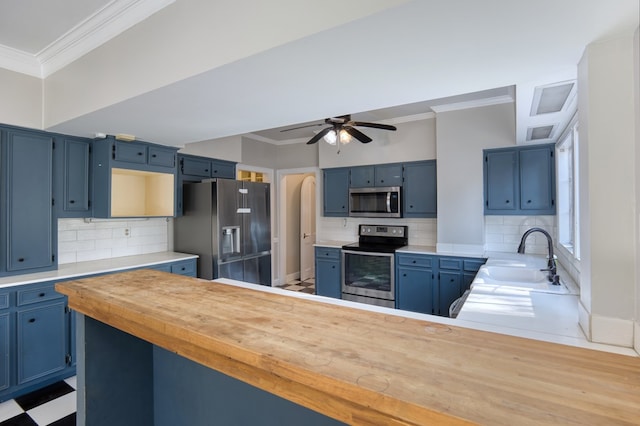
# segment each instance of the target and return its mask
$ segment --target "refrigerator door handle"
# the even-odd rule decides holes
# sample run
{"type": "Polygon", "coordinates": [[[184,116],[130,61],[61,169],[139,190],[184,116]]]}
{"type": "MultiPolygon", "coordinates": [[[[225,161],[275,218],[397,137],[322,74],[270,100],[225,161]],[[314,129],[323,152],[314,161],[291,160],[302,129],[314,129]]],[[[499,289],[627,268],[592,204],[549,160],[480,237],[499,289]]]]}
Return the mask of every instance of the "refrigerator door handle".
{"type": "Polygon", "coordinates": [[[237,213],[242,214],[247,214],[251,213],[251,209],[249,208],[238,208],[237,211],[237,213]]]}

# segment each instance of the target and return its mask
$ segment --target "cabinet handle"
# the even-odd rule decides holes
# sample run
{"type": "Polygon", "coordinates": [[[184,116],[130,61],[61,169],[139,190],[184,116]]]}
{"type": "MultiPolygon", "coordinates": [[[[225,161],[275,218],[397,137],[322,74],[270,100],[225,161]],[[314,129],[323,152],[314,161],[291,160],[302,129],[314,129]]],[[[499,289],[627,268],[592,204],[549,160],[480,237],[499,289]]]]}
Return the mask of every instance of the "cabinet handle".
{"type": "Polygon", "coordinates": [[[416,260],[413,260],[412,263],[415,264],[416,262],[416,260]]]}
{"type": "Polygon", "coordinates": [[[142,156],[143,154],[143,152],[138,152],[137,155],[142,156]]]}
{"type": "Polygon", "coordinates": [[[43,292],[41,293],[39,293],[38,297],[42,297],[41,298],[45,296],[47,294],[43,292]]]}
{"type": "Polygon", "coordinates": [[[403,277],[406,277],[408,275],[405,273],[403,273],[403,277]]]}
{"type": "Polygon", "coordinates": [[[527,202],[529,205],[532,201],[533,200],[528,200],[527,202]]]}
{"type": "Polygon", "coordinates": [[[31,318],[27,321],[30,323],[34,323],[36,321],[35,318],[31,318]]]}
{"type": "Polygon", "coordinates": [[[26,260],[23,258],[18,258],[18,260],[17,258],[18,262],[23,262],[26,260]]]}
{"type": "Polygon", "coordinates": [[[209,169],[205,169],[204,171],[208,173],[209,171],[209,169]]]}
{"type": "Polygon", "coordinates": [[[70,205],[71,204],[74,204],[75,202],[75,200],[69,200],[70,205]]]}
{"type": "Polygon", "coordinates": [[[156,158],[158,156],[156,154],[152,154],[152,158],[156,158]]]}
{"type": "Polygon", "coordinates": [[[510,204],[510,200],[509,200],[504,201],[508,204],[509,202],[510,204]]]}
{"type": "Polygon", "coordinates": [[[212,172],[216,174],[219,172],[216,170],[215,170],[212,172]]]}
{"type": "Polygon", "coordinates": [[[451,277],[450,282],[454,282],[454,279],[452,278],[451,277]]]}
{"type": "Polygon", "coordinates": [[[335,269],[335,265],[332,265],[332,269],[335,269]]]}
{"type": "Polygon", "coordinates": [[[384,183],[384,180],[382,178],[380,182],[383,183],[384,183]]]}
{"type": "Polygon", "coordinates": [[[413,209],[414,206],[412,205],[408,206],[411,208],[409,209],[413,209]]]}

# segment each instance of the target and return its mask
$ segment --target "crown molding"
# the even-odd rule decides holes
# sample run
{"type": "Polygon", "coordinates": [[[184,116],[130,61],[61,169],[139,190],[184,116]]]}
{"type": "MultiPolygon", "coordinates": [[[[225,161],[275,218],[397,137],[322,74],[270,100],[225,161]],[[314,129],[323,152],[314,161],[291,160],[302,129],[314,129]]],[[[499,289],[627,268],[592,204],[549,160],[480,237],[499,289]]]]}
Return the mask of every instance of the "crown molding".
{"type": "Polygon", "coordinates": [[[495,97],[475,100],[456,103],[446,104],[434,106],[430,106],[432,110],[437,113],[447,112],[487,106],[495,105],[514,102],[514,98],[510,95],[504,95],[495,97]]]}
{"type": "Polygon", "coordinates": [[[0,45],[0,68],[2,68],[31,76],[41,78],[41,66],[37,58],[33,55],[27,53],[4,45],[0,45]]]}
{"type": "Polygon", "coordinates": [[[175,2],[175,0],[114,0],[77,25],[38,53],[33,55],[5,46],[0,45],[0,67],[42,78],[46,77],[63,68],[69,64],[167,6],[175,2]]]}

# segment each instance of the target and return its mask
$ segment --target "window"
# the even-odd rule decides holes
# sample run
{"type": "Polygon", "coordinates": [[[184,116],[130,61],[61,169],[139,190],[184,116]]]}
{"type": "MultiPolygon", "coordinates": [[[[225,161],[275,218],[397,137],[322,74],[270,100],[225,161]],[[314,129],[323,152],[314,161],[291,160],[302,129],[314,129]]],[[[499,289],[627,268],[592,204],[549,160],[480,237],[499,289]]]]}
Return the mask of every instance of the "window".
{"type": "Polygon", "coordinates": [[[578,199],[579,195],[578,166],[578,123],[572,122],[558,144],[557,149],[558,211],[558,242],[573,255],[575,259],[580,259],[579,246],[579,204],[578,199]]]}

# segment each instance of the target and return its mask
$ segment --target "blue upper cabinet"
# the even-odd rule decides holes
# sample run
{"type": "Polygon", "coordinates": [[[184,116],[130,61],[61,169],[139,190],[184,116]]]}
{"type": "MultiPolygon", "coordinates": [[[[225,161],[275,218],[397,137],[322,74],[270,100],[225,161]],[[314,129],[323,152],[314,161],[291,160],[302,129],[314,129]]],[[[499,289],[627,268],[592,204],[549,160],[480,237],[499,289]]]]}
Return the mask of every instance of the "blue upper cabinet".
{"type": "Polygon", "coordinates": [[[535,211],[541,214],[555,214],[555,177],[554,146],[550,145],[537,148],[533,148],[521,150],[519,154],[520,170],[520,208],[524,211],[535,211]]]}
{"type": "Polygon", "coordinates": [[[102,139],[94,139],[91,144],[91,170],[92,216],[101,218],[152,217],[176,216],[177,171],[177,148],[154,144],[142,141],[128,142],[117,140],[112,136],[102,139]]]}
{"type": "Polygon", "coordinates": [[[484,183],[485,215],[555,215],[555,167],[554,144],[545,144],[524,147],[484,150],[484,183]]]}
{"type": "Polygon", "coordinates": [[[55,252],[57,248],[57,229],[53,211],[53,137],[43,132],[9,128],[0,128],[1,140],[1,193],[0,232],[2,244],[0,246],[0,275],[8,275],[56,269],[55,252]]]}
{"type": "Polygon", "coordinates": [[[352,167],[350,170],[350,187],[379,187],[402,186],[403,170],[402,164],[386,164],[352,167]]]}
{"type": "Polygon", "coordinates": [[[405,163],[403,172],[404,180],[403,191],[402,195],[403,199],[403,217],[421,218],[433,218],[437,216],[437,185],[436,160],[422,161],[424,162],[405,163]]]}
{"type": "Polygon", "coordinates": [[[383,164],[381,165],[376,165],[374,169],[375,169],[375,187],[402,186],[403,182],[403,168],[402,164],[383,164]]]}
{"type": "Polygon", "coordinates": [[[83,217],[91,217],[90,190],[90,139],[67,137],[56,137],[54,148],[54,188],[55,210],[58,218],[83,217]]]}
{"type": "Polygon", "coordinates": [[[350,170],[350,187],[358,188],[359,187],[373,187],[375,184],[375,173],[374,166],[361,166],[357,167],[352,167],[350,170]]]}
{"type": "Polygon", "coordinates": [[[327,169],[323,170],[323,216],[348,217],[349,187],[350,168],[336,168],[334,169],[327,169]]]}

